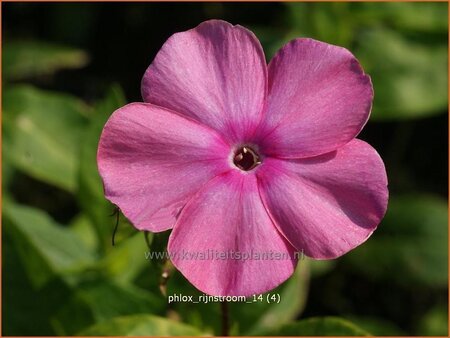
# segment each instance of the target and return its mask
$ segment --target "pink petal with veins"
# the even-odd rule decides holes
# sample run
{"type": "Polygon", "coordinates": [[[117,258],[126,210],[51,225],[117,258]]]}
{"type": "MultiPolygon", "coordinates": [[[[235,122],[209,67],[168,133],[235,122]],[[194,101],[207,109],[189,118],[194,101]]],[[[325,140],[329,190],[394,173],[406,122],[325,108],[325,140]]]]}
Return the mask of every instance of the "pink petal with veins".
{"type": "Polygon", "coordinates": [[[174,228],[169,241],[168,249],[173,263],[191,283],[204,292],[215,295],[250,295],[264,292],[277,286],[289,277],[294,270],[296,263],[294,256],[294,249],[277,230],[268,215],[260,199],[255,174],[242,175],[238,172],[234,171],[212,180],[187,204],[174,228]],[[183,252],[188,252],[193,254],[208,250],[219,253],[237,253],[250,255],[251,259],[246,260],[238,259],[187,259],[182,256],[183,252]],[[271,251],[274,257],[268,260],[271,251]],[[275,255],[280,258],[276,260],[275,255]]]}
{"type": "Polygon", "coordinates": [[[99,171],[104,183],[105,197],[118,206],[123,213],[138,229],[158,232],[172,228],[180,211],[188,199],[213,177],[229,169],[226,162],[229,149],[214,131],[167,110],[150,104],[133,103],[116,110],[105,125],[100,139],[97,157],[99,171]]]}
{"type": "Polygon", "coordinates": [[[364,242],[374,231],[386,212],[388,196],[386,172],[382,160],[375,150],[365,142],[355,139],[337,151],[312,158],[291,160],[267,159],[264,168],[258,171],[258,175],[262,197],[267,208],[277,226],[295,248],[313,258],[327,259],[339,257],[364,242]]]}
{"type": "Polygon", "coordinates": [[[142,82],[142,93],[144,100],[173,110],[190,117],[221,132],[224,138],[234,141],[240,141],[253,131],[260,119],[267,89],[267,69],[262,47],[252,32],[240,26],[234,26],[222,20],[209,20],[193,29],[172,35],[165,43],[144,75],[142,82]]]}
{"type": "Polygon", "coordinates": [[[283,47],[270,62],[269,69],[269,94],[263,123],[259,132],[261,146],[267,155],[284,158],[301,158],[314,156],[338,149],[357,136],[368,119],[371,108],[373,96],[373,88],[369,77],[363,71],[355,57],[346,49],[315,40],[302,38],[293,40],[283,47]]]}

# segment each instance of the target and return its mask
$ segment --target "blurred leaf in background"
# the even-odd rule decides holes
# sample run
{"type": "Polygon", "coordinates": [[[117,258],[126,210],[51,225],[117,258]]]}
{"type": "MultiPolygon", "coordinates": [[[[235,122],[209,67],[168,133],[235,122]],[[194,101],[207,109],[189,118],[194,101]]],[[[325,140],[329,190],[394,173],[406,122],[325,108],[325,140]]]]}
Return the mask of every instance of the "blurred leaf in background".
{"type": "MultiPolygon", "coordinates": [[[[417,324],[417,334],[425,336],[448,336],[448,308],[447,304],[439,304],[430,309],[420,320],[417,324]]],[[[446,300],[442,299],[442,303],[446,302],[446,300]]]]}
{"type": "Polygon", "coordinates": [[[347,320],[336,317],[319,317],[315,318],[310,318],[288,324],[278,329],[268,333],[268,335],[287,336],[370,336],[371,334],[360,328],[347,320]]]}
{"type": "Polygon", "coordinates": [[[371,75],[375,90],[374,111],[373,119],[396,119],[425,117],[440,113],[447,106],[448,98],[447,62],[448,54],[446,44],[430,45],[421,41],[408,40],[398,32],[381,28],[361,34],[360,44],[356,52],[367,73],[371,75]]]}
{"type": "Polygon", "coordinates": [[[80,328],[86,328],[97,323],[104,322],[121,316],[139,314],[162,314],[165,304],[165,299],[156,296],[152,293],[127,283],[118,283],[108,279],[103,278],[86,281],[78,285],[75,291],[71,295],[62,305],[59,310],[52,318],[52,324],[57,334],[63,336],[79,334],[80,328]]]}
{"type": "Polygon", "coordinates": [[[3,310],[2,319],[2,334],[19,336],[30,335],[51,335],[55,333],[50,322],[50,317],[61,304],[61,300],[67,298],[70,294],[70,288],[64,280],[51,273],[53,272],[43,256],[39,255],[39,248],[31,247],[18,247],[26,238],[20,238],[21,233],[12,234],[14,225],[11,224],[3,214],[2,231],[2,267],[4,272],[2,276],[2,286],[3,290],[2,305],[3,310]],[[47,281],[43,286],[44,278],[29,277],[37,268],[39,276],[44,276],[47,281]],[[28,256],[27,252],[37,254],[34,256],[28,256]],[[36,284],[41,284],[41,287],[36,287],[36,284]]]}
{"type": "Polygon", "coordinates": [[[370,332],[371,335],[376,336],[406,336],[407,334],[395,324],[388,320],[378,317],[362,316],[358,316],[352,315],[351,316],[347,316],[344,318],[349,320],[353,323],[357,323],[358,327],[365,331],[370,332]]]}
{"type": "Polygon", "coordinates": [[[57,224],[44,212],[40,210],[24,206],[20,206],[12,203],[4,203],[2,210],[3,219],[5,220],[5,225],[4,229],[13,241],[17,249],[28,275],[30,280],[36,288],[40,288],[57,276],[63,278],[69,283],[73,281],[72,278],[84,268],[93,262],[96,254],[87,249],[72,231],[57,224]]]}
{"type": "Polygon", "coordinates": [[[83,50],[36,40],[22,41],[17,40],[15,41],[9,41],[4,47],[2,55],[3,68],[3,76],[5,80],[19,80],[27,78],[31,78],[43,75],[51,75],[61,69],[80,68],[86,65],[89,60],[88,55],[83,50]]]}
{"type": "Polygon", "coordinates": [[[79,335],[86,336],[111,336],[115,335],[124,336],[199,336],[204,334],[196,328],[171,320],[150,315],[135,315],[131,316],[119,317],[107,322],[101,323],[79,333],[79,335]]]}
{"type": "Polygon", "coordinates": [[[21,171],[37,179],[74,193],[77,185],[76,178],[79,164],[78,157],[82,131],[86,124],[90,108],[80,100],[67,94],[51,92],[38,89],[28,85],[7,86],[3,94],[3,143],[4,154],[9,163],[21,171]]]}

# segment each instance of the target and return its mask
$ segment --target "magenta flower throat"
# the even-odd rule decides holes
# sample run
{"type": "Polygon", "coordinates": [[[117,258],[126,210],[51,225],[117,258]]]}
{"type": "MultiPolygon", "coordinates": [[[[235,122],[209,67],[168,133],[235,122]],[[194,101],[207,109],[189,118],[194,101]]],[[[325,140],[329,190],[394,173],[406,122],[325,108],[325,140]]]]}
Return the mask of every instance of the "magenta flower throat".
{"type": "Polygon", "coordinates": [[[287,279],[293,272],[297,262],[296,251],[317,259],[329,259],[339,257],[364,242],[373,232],[385,214],[388,199],[387,178],[382,159],[370,145],[355,138],[369,119],[373,97],[372,83],[353,55],[346,49],[311,39],[299,38],[287,43],[267,65],[261,45],[252,32],[240,26],[235,26],[223,21],[211,20],[185,32],[175,34],[167,40],[145,73],[142,82],[143,103],[133,103],[116,110],[105,125],[98,148],[98,166],[104,185],[106,198],[116,205],[137,229],[156,232],[172,229],[167,249],[174,265],[198,289],[211,295],[251,295],[271,290],[287,279]],[[217,253],[212,259],[195,259],[195,253],[208,251],[217,253]]]}

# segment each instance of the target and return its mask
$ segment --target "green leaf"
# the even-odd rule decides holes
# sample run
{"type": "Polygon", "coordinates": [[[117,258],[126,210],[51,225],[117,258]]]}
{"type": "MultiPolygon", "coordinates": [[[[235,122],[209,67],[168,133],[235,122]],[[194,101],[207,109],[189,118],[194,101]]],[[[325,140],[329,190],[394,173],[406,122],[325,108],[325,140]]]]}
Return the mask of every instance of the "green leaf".
{"type": "Polygon", "coordinates": [[[57,334],[53,329],[49,319],[58,309],[61,304],[61,300],[65,299],[70,296],[70,290],[66,283],[59,278],[54,278],[42,287],[38,288],[30,281],[29,274],[25,268],[24,263],[29,259],[37,259],[32,256],[26,258],[19,254],[19,248],[7,229],[8,225],[8,221],[4,218],[2,230],[2,269],[5,272],[2,277],[2,288],[4,291],[2,297],[2,307],[3,311],[2,320],[2,335],[7,336],[53,336],[57,334]]]}
{"type": "Polygon", "coordinates": [[[41,211],[33,208],[10,203],[3,204],[3,215],[5,223],[5,229],[14,242],[14,246],[16,247],[20,255],[29,278],[36,288],[41,288],[57,276],[62,276],[68,283],[73,282],[74,275],[88,266],[92,264],[95,258],[94,254],[90,252],[77,236],[68,229],[56,224],[48,215],[41,211]]]}
{"type": "Polygon", "coordinates": [[[407,336],[406,332],[402,330],[395,324],[387,320],[377,317],[346,316],[348,320],[354,323],[357,323],[360,328],[370,333],[375,336],[407,336]]]}
{"type": "Polygon", "coordinates": [[[405,119],[426,117],[445,112],[448,100],[447,58],[448,54],[446,44],[430,45],[407,39],[396,32],[385,29],[377,29],[364,34],[361,38],[360,48],[355,52],[364,67],[365,71],[371,76],[374,87],[375,96],[371,118],[378,120],[405,119]]]}
{"type": "Polygon", "coordinates": [[[429,32],[438,32],[446,34],[448,30],[448,3],[419,3],[395,3],[391,3],[387,11],[393,14],[391,23],[400,29],[407,30],[429,32]]]}
{"type": "Polygon", "coordinates": [[[61,69],[68,68],[80,68],[86,65],[88,61],[88,55],[82,50],[56,44],[39,41],[5,41],[3,49],[3,72],[4,78],[14,80],[35,77],[41,75],[50,75],[61,69]]]}
{"type": "Polygon", "coordinates": [[[76,187],[76,182],[78,146],[81,142],[81,131],[87,120],[84,116],[88,109],[82,102],[72,96],[40,90],[29,86],[15,86],[5,90],[3,98],[3,129],[4,137],[3,152],[13,166],[29,175],[35,178],[69,191],[74,191],[76,187]]]}
{"type": "Polygon", "coordinates": [[[134,315],[130,316],[119,317],[112,320],[100,323],[79,333],[79,335],[86,336],[186,336],[198,336],[203,334],[195,328],[172,320],[150,315],[134,315]]]}
{"type": "MultiPolygon", "coordinates": [[[[3,153],[1,165],[2,189],[4,195],[8,192],[10,184],[14,178],[15,170],[14,166],[12,165],[10,160],[8,156],[7,157],[5,153],[3,153]]],[[[7,140],[6,141],[4,136],[3,139],[3,149],[5,149],[6,148],[7,140]]],[[[3,136],[4,134],[4,125],[3,127],[3,136]]],[[[5,120],[4,116],[2,120],[5,120]]]]}
{"type": "MultiPolygon", "coordinates": [[[[129,238],[121,241],[112,248],[102,260],[98,262],[97,268],[109,277],[121,282],[132,282],[142,271],[151,266],[150,262],[146,259],[145,254],[148,249],[147,249],[143,233],[139,232],[129,238]]],[[[156,271],[147,271],[147,273],[156,273],[156,271]]]]}
{"type": "Polygon", "coordinates": [[[397,28],[397,30],[405,32],[409,31],[414,32],[437,33],[446,34],[448,29],[448,18],[447,13],[449,4],[445,3],[430,2],[426,3],[418,2],[397,2],[383,3],[365,2],[353,4],[354,8],[353,14],[358,17],[359,21],[363,22],[367,25],[379,26],[379,22],[384,22],[389,26],[397,28]]]}
{"type": "Polygon", "coordinates": [[[370,336],[370,334],[352,323],[344,319],[336,317],[317,317],[315,318],[311,318],[288,324],[279,329],[269,333],[265,335],[294,336],[370,336]]]}
{"type": "Polygon", "coordinates": [[[52,324],[58,335],[73,335],[82,330],[98,323],[113,319],[119,316],[155,313],[160,314],[167,305],[166,301],[162,297],[158,297],[144,290],[128,284],[120,284],[103,279],[99,279],[93,281],[85,282],[78,285],[76,290],[61,309],[52,319],[52,324]],[[78,316],[73,316],[75,312],[78,316]]]}
{"type": "Polygon", "coordinates": [[[416,283],[427,286],[442,287],[447,286],[448,276],[448,231],[447,227],[448,221],[448,211],[446,201],[437,197],[425,195],[407,195],[390,198],[387,214],[372,237],[364,244],[344,257],[349,263],[353,265],[354,269],[366,275],[372,279],[409,285],[416,283]]]}
{"type": "Polygon", "coordinates": [[[123,93],[119,86],[113,86],[109,91],[104,99],[95,106],[92,119],[83,136],[83,143],[81,149],[79,161],[80,165],[77,179],[78,181],[79,190],[77,195],[80,206],[90,218],[95,228],[100,243],[100,247],[106,251],[110,246],[110,240],[116,219],[110,216],[114,209],[113,205],[105,199],[102,182],[98,172],[96,156],[100,135],[107,120],[112,113],[118,108],[124,105],[126,101],[123,93]]]}
{"type": "Polygon", "coordinates": [[[347,47],[353,39],[355,34],[354,23],[355,19],[352,11],[350,8],[351,4],[342,2],[320,3],[306,3],[290,2],[292,3],[284,3],[288,10],[287,16],[291,31],[296,32],[296,37],[308,37],[320,40],[329,43],[347,47]]]}
{"type": "Polygon", "coordinates": [[[77,235],[82,242],[93,252],[97,252],[99,243],[98,244],[98,239],[96,235],[94,226],[93,226],[91,221],[85,213],[81,213],[76,216],[72,220],[69,225],[69,227],[73,233],[77,235]]]}
{"type": "MultiPolygon", "coordinates": [[[[133,282],[141,273],[151,274],[157,272],[148,270],[152,267],[150,263],[146,258],[147,247],[143,233],[133,230],[133,234],[125,238],[116,238],[116,243],[114,247],[111,246],[109,250],[100,257],[90,269],[102,275],[108,279],[123,283],[133,282]]],[[[98,251],[98,238],[91,220],[84,212],[76,217],[70,226],[72,231],[93,251],[98,251]]],[[[129,224],[118,223],[121,227],[125,226],[132,228],[129,224]]],[[[154,234],[149,233],[150,239],[154,234]]],[[[111,239],[109,234],[107,239],[111,239]]]]}

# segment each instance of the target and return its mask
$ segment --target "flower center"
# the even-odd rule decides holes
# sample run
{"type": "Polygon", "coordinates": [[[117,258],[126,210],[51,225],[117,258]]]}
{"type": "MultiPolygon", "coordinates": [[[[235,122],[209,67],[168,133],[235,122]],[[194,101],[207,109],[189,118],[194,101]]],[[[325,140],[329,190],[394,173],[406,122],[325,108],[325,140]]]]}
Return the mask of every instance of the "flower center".
{"type": "Polygon", "coordinates": [[[233,162],[238,168],[244,171],[249,171],[261,164],[260,156],[253,149],[248,146],[243,146],[239,148],[238,148],[235,153],[234,155],[233,162]]]}

